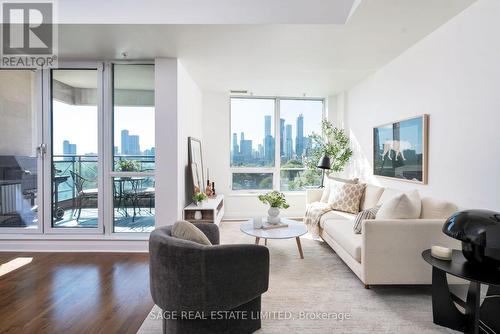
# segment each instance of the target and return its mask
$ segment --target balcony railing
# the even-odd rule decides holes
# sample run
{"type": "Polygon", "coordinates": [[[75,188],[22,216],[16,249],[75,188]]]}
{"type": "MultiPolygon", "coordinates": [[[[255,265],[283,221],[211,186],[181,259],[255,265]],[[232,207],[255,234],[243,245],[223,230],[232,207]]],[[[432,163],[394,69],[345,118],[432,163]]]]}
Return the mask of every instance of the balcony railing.
{"type": "MultiPolygon", "coordinates": [[[[70,171],[81,176],[87,180],[84,185],[84,189],[97,188],[98,163],[98,159],[97,155],[69,155],[53,155],[53,166],[54,176],[59,176],[68,177],[66,181],[58,185],[57,189],[59,202],[75,199],[76,195],[76,190],[70,171]]],[[[136,161],[139,167],[137,172],[151,171],[155,169],[155,157],[150,155],[114,155],[115,167],[118,161],[123,160],[131,160],[136,161]]]]}

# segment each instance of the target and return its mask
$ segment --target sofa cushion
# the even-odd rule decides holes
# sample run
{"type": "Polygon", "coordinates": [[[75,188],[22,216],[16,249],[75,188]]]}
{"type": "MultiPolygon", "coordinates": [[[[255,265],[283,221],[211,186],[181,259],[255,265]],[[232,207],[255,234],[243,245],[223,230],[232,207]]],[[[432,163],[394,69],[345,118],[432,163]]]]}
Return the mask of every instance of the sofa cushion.
{"type": "Polygon", "coordinates": [[[390,199],[384,202],[381,206],[376,215],[376,219],[416,219],[420,217],[421,209],[421,201],[417,189],[408,193],[404,193],[390,199]]]}
{"type": "Polygon", "coordinates": [[[424,218],[431,219],[446,219],[450,217],[454,213],[458,210],[458,207],[454,204],[450,202],[438,200],[432,198],[426,197],[422,199],[422,205],[421,218],[426,219],[424,218]]]}
{"type": "Polygon", "coordinates": [[[331,180],[344,183],[348,183],[357,184],[359,180],[358,178],[350,179],[345,179],[332,176],[325,175],[324,183],[325,185],[320,201],[320,202],[327,203],[330,195],[331,184],[331,180]]]}
{"type": "Polygon", "coordinates": [[[320,221],[320,227],[323,228],[324,226],[324,222],[328,220],[351,220],[353,221],[356,216],[356,214],[355,214],[333,210],[327,212],[321,216],[320,221]]]}
{"type": "Polygon", "coordinates": [[[363,195],[366,184],[357,184],[345,183],[332,180],[330,187],[330,194],[328,202],[332,207],[333,210],[343,211],[344,212],[355,213],[359,212],[360,202],[361,198],[363,195]]]}
{"type": "Polygon", "coordinates": [[[371,208],[372,208],[378,205],[378,202],[381,196],[384,191],[384,187],[374,186],[376,185],[367,184],[365,190],[360,206],[360,210],[365,210],[371,208]]]}
{"type": "Polygon", "coordinates": [[[349,254],[358,262],[361,262],[362,234],[355,234],[353,231],[353,221],[345,219],[343,220],[327,220],[324,225],[324,231],[336,242],[349,254]]]}
{"type": "Polygon", "coordinates": [[[212,245],[212,244],[205,234],[201,230],[191,223],[187,221],[180,220],[176,222],[173,226],[171,230],[171,236],[177,238],[195,242],[199,244],[206,245],[212,245]]]}
{"type": "Polygon", "coordinates": [[[320,201],[320,202],[325,203],[327,204],[330,193],[330,181],[326,175],[324,178],[324,186],[320,201]]]}
{"type": "Polygon", "coordinates": [[[381,205],[388,200],[393,198],[405,192],[403,192],[403,191],[391,188],[385,188],[376,205],[381,205]]]}

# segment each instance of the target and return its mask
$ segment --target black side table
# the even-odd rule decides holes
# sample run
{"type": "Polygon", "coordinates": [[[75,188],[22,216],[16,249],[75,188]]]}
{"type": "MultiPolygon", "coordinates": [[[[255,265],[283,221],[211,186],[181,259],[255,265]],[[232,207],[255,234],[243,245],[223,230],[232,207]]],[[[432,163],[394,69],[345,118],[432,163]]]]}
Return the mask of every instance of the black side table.
{"type": "Polygon", "coordinates": [[[423,252],[422,256],[425,261],[432,265],[432,290],[433,320],[435,324],[439,325],[467,333],[500,333],[500,270],[488,270],[483,267],[473,266],[466,260],[461,251],[453,250],[451,261],[440,260],[431,256],[431,252],[429,248],[423,252]],[[470,281],[466,301],[462,300],[454,294],[450,292],[446,276],[446,273],[470,281]],[[487,294],[481,306],[480,303],[480,294],[481,284],[488,285],[488,289],[487,294]],[[458,304],[465,309],[465,313],[461,312],[454,303],[458,304]]]}

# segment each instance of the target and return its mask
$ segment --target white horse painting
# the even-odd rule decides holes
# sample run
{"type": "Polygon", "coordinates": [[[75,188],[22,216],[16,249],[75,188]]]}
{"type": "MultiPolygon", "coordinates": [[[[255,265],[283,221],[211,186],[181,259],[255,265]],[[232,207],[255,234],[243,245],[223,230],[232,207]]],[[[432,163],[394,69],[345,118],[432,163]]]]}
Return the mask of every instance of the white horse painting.
{"type": "Polygon", "coordinates": [[[381,155],[383,160],[386,155],[390,160],[392,160],[390,152],[391,152],[391,150],[395,152],[395,161],[399,160],[398,159],[399,154],[404,162],[406,160],[403,153],[404,150],[412,149],[412,145],[408,141],[388,140],[384,142],[384,149],[382,154],[381,155]]]}

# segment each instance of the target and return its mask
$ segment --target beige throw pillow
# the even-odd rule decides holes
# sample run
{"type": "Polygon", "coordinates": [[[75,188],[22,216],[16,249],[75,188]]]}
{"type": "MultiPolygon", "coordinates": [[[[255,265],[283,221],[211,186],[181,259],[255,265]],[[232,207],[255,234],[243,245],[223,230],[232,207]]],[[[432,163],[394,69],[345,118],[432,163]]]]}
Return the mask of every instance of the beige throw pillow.
{"type": "Polygon", "coordinates": [[[330,191],[332,180],[340,182],[347,183],[357,184],[359,180],[358,178],[350,179],[345,179],[331,176],[325,175],[324,183],[325,185],[320,201],[320,202],[324,203],[328,203],[328,200],[330,195],[330,191]]]}
{"type": "Polygon", "coordinates": [[[422,198],[422,208],[421,217],[425,219],[425,218],[430,219],[446,219],[451,216],[454,212],[458,211],[458,207],[454,204],[450,202],[435,199],[427,197],[428,198],[422,198]]]}
{"type": "Polygon", "coordinates": [[[376,219],[416,219],[420,217],[421,209],[421,201],[419,196],[418,191],[415,190],[408,193],[403,193],[396,196],[384,202],[381,206],[376,215],[376,219]]]}
{"type": "Polygon", "coordinates": [[[328,199],[328,202],[331,206],[333,210],[336,210],[355,214],[359,212],[360,201],[364,193],[365,188],[366,184],[361,184],[345,183],[332,180],[330,186],[330,195],[328,199]]]}
{"type": "Polygon", "coordinates": [[[171,235],[176,238],[191,241],[204,245],[213,245],[203,232],[190,222],[181,220],[176,222],[173,226],[171,230],[171,235]]]}

